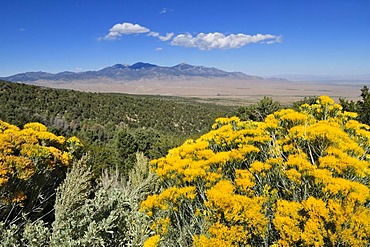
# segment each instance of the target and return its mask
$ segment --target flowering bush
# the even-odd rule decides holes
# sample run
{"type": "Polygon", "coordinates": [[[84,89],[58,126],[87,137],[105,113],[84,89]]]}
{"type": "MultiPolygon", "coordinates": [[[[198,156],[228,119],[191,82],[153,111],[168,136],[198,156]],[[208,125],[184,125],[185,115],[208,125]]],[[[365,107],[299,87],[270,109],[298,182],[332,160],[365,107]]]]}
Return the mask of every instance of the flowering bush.
{"type": "Polygon", "coordinates": [[[160,177],[164,189],[161,193],[152,195],[142,202],[141,208],[152,220],[152,228],[155,234],[147,240],[145,246],[171,245],[192,246],[334,246],[365,246],[370,244],[370,193],[369,189],[370,173],[370,127],[355,120],[356,114],[342,111],[342,107],[326,96],[321,96],[313,105],[303,104],[298,112],[290,109],[281,110],[267,116],[264,122],[242,121],[235,117],[217,119],[210,132],[195,140],[189,140],[179,147],[169,151],[168,156],[152,161],[152,170],[160,177]]]}
{"type": "Polygon", "coordinates": [[[31,213],[37,218],[46,213],[45,210],[52,210],[53,204],[52,199],[55,193],[55,189],[64,177],[66,169],[75,157],[81,152],[82,144],[76,137],[72,137],[66,140],[63,136],[57,136],[52,133],[48,132],[46,127],[39,123],[27,123],[22,130],[15,126],[0,120],[0,209],[1,207],[0,219],[5,223],[16,223],[26,216],[31,213]]]}

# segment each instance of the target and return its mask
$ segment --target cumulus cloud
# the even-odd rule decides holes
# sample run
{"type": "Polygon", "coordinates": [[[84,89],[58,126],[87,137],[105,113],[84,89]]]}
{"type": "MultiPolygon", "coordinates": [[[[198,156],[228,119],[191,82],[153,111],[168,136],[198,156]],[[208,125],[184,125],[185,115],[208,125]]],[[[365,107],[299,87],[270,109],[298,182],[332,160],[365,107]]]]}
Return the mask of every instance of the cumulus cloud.
{"type": "Polygon", "coordinates": [[[178,46],[189,47],[193,47],[197,48],[201,50],[224,49],[235,49],[253,43],[264,43],[269,44],[276,43],[280,43],[282,39],[281,36],[278,36],[270,34],[263,34],[249,35],[240,33],[236,34],[225,35],[216,31],[215,33],[200,33],[195,36],[188,34],[180,34],[174,37],[172,41],[171,40],[171,45],[178,46]]]}
{"type": "Polygon", "coordinates": [[[280,36],[269,34],[262,34],[250,35],[241,33],[237,34],[232,34],[226,35],[220,32],[208,33],[200,33],[194,36],[191,34],[180,34],[176,35],[172,32],[168,33],[164,36],[157,32],[151,30],[138,24],[125,22],[116,24],[109,29],[109,33],[103,37],[99,38],[100,41],[105,40],[116,40],[124,35],[145,34],[148,36],[158,38],[161,42],[170,41],[170,44],[174,46],[190,47],[197,48],[201,50],[224,49],[236,49],[252,43],[260,43],[265,44],[282,43],[282,37],[280,36]]]}
{"type": "Polygon", "coordinates": [[[174,33],[172,32],[170,33],[166,33],[166,36],[161,36],[158,38],[162,41],[167,41],[171,39],[174,35],[174,33]]]}
{"type": "Polygon", "coordinates": [[[148,36],[157,37],[160,35],[158,32],[151,31],[148,35],[148,36]]]}
{"type": "Polygon", "coordinates": [[[106,40],[116,40],[120,38],[123,35],[143,34],[147,33],[148,36],[156,37],[162,41],[167,41],[171,39],[174,35],[174,33],[166,33],[166,35],[165,36],[161,36],[158,32],[151,31],[151,30],[138,24],[129,23],[125,22],[126,23],[120,23],[116,24],[111,28],[110,29],[108,34],[103,37],[99,38],[99,41],[106,40]]]}
{"type": "Polygon", "coordinates": [[[124,35],[139,34],[146,33],[150,32],[150,29],[147,28],[139,25],[140,24],[126,23],[119,23],[114,25],[109,31],[109,33],[102,38],[100,39],[107,40],[115,40],[119,38],[120,36],[124,35]]]}
{"type": "Polygon", "coordinates": [[[162,36],[157,32],[151,32],[147,35],[149,36],[156,37],[160,39],[162,41],[167,41],[171,39],[174,35],[174,33],[170,32],[172,33],[166,33],[166,36],[162,36]]]}

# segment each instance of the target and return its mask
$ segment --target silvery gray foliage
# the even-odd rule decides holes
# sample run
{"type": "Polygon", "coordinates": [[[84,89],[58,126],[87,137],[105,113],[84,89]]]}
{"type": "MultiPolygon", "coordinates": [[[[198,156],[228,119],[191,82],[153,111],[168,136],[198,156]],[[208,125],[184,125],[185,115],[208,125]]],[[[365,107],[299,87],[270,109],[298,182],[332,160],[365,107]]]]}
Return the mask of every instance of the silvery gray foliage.
{"type": "Polygon", "coordinates": [[[7,227],[4,222],[0,222],[0,238],[1,246],[7,247],[18,246],[20,245],[20,242],[16,234],[18,230],[18,226],[13,224],[7,227]]]}
{"type": "Polygon", "coordinates": [[[2,222],[0,222],[0,246],[4,247],[8,247],[23,246],[32,247],[49,246],[50,234],[51,236],[50,230],[44,223],[42,220],[40,220],[33,222],[27,222],[22,226],[14,224],[7,226],[2,222]]]}
{"type": "Polygon", "coordinates": [[[37,220],[37,221],[30,223],[31,222],[26,223],[25,227],[24,228],[21,241],[23,245],[29,247],[33,247],[48,246],[49,244],[51,233],[50,228],[46,226],[44,222],[41,220],[37,220]]]}
{"type": "MultiPolygon", "coordinates": [[[[64,182],[58,189],[55,210],[55,221],[53,224],[53,233],[51,239],[51,245],[56,246],[142,246],[145,240],[150,234],[149,223],[145,214],[139,212],[140,199],[146,196],[142,194],[149,193],[151,185],[156,183],[154,175],[143,174],[141,183],[136,176],[135,181],[139,183],[134,185],[122,179],[117,172],[104,172],[96,188],[91,185],[92,174],[90,169],[86,163],[87,159],[83,158],[74,166],[64,182]]],[[[143,159],[138,159],[137,166],[142,167],[148,166],[147,160],[143,159]]]]}

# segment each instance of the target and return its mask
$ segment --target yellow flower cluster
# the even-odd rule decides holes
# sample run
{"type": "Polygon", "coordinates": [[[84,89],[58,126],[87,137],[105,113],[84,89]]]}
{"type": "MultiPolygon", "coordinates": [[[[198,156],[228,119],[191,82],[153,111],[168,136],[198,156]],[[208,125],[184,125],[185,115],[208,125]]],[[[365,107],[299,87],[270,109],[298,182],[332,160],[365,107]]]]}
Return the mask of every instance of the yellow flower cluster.
{"type": "Polygon", "coordinates": [[[158,246],[160,240],[160,236],[159,235],[155,235],[147,239],[143,246],[144,247],[154,247],[158,246]]]}
{"type": "Polygon", "coordinates": [[[196,140],[188,140],[181,146],[171,150],[166,157],[151,161],[152,169],[160,178],[165,188],[161,193],[149,196],[140,206],[156,223],[154,230],[165,246],[166,238],[172,237],[167,232],[179,226],[190,228],[194,222],[200,222],[191,234],[191,246],[246,246],[250,245],[297,246],[330,246],[334,245],[355,246],[365,246],[370,244],[370,192],[369,188],[370,174],[370,127],[355,120],[356,114],[342,111],[342,107],[326,96],[320,96],[314,105],[303,104],[299,111],[288,109],[278,111],[268,116],[264,122],[240,121],[237,117],[217,119],[211,130],[196,140]]]}
{"type": "Polygon", "coordinates": [[[150,195],[141,205],[141,211],[147,211],[149,216],[152,216],[154,211],[158,210],[177,210],[179,205],[186,199],[191,200],[195,199],[195,187],[191,186],[192,187],[185,187],[179,188],[175,187],[171,187],[165,190],[159,195],[150,195]]]}
{"type": "MultiPolygon", "coordinates": [[[[76,137],[71,138],[66,141],[63,136],[57,136],[52,133],[48,132],[46,126],[39,123],[27,123],[22,130],[15,126],[0,120],[0,188],[9,187],[8,182],[20,180],[23,181],[30,179],[35,174],[45,169],[52,170],[59,166],[63,167],[68,166],[71,162],[74,154],[69,150],[71,146],[69,143],[78,143],[78,145],[82,145],[76,137]]],[[[27,196],[19,196],[19,192],[14,192],[12,196],[8,190],[6,193],[11,197],[13,196],[12,202],[19,202],[25,199],[27,196]]]]}
{"type": "Polygon", "coordinates": [[[207,221],[214,222],[209,229],[209,233],[212,237],[212,238],[235,242],[239,244],[247,244],[250,239],[254,236],[259,236],[263,237],[265,233],[267,225],[267,220],[264,216],[263,204],[267,201],[264,197],[260,196],[255,197],[236,194],[234,185],[228,180],[222,180],[210,189],[206,191],[207,200],[204,204],[209,214],[207,221]],[[230,225],[233,227],[228,228],[230,225]]]}

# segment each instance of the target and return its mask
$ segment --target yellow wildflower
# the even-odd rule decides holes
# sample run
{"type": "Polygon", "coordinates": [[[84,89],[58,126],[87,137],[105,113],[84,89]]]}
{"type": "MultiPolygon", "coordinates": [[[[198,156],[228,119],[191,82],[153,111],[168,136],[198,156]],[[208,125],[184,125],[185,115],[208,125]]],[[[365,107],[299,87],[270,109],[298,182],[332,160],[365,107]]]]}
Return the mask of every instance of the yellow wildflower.
{"type": "Polygon", "coordinates": [[[146,240],[143,246],[144,247],[158,247],[159,245],[160,240],[160,236],[159,235],[155,235],[151,237],[146,240]]]}

